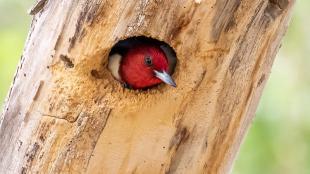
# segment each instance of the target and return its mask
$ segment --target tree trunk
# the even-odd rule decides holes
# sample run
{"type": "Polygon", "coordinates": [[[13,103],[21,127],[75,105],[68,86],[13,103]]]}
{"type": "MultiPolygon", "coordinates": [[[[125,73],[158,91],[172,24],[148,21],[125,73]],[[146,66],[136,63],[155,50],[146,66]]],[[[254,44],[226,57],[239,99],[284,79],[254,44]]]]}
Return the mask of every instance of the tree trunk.
{"type": "Polygon", "coordinates": [[[229,173],[243,137],[253,118],[263,88],[269,75],[274,58],[280,46],[281,39],[287,28],[293,0],[198,0],[192,1],[140,0],[136,1],[72,0],[41,0],[30,12],[34,17],[28,40],[0,121],[0,173],[161,173],[229,173]],[[163,84],[147,91],[125,90],[111,75],[107,68],[108,53],[118,40],[141,35],[164,41],[174,48],[177,54],[178,62],[174,76],[178,85],[176,89],[163,84]]]}

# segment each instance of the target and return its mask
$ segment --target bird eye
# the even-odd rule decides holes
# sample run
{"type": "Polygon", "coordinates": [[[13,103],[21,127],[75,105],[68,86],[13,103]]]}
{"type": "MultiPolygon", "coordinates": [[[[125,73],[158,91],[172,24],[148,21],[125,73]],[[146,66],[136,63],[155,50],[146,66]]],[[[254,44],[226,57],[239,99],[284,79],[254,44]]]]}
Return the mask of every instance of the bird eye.
{"type": "Polygon", "coordinates": [[[152,63],[152,58],[150,56],[146,56],[144,62],[145,60],[145,64],[148,66],[150,66],[154,63],[152,63]]]}

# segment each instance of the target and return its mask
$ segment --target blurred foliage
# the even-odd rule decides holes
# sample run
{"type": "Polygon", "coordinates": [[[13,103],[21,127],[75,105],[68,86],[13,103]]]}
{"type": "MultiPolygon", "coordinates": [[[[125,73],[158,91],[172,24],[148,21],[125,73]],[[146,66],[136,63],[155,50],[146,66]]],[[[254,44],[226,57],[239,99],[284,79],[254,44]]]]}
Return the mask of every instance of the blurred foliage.
{"type": "Polygon", "coordinates": [[[310,17],[310,0],[297,0],[294,8],[292,21],[287,33],[283,41],[282,47],[274,63],[271,74],[264,91],[261,101],[251,128],[242,145],[234,167],[233,174],[310,174],[310,78],[310,73],[308,72],[310,65],[310,60],[308,56],[310,52],[310,17]]]}
{"type": "Polygon", "coordinates": [[[23,47],[27,34],[31,19],[29,15],[27,15],[26,10],[31,6],[32,0],[0,0],[0,105],[1,113],[3,101],[7,94],[7,92],[11,84],[17,65],[22,54],[23,47]]]}
{"type": "MultiPolygon", "coordinates": [[[[270,78],[266,86],[255,118],[238,156],[232,174],[310,174],[310,73],[307,71],[310,66],[310,60],[307,56],[310,51],[310,20],[308,19],[310,15],[310,0],[298,0],[296,4],[291,24],[279,53],[275,61],[270,78]]],[[[30,23],[31,17],[26,14],[26,10],[31,6],[33,0],[0,0],[0,103],[2,104],[9,88],[18,62],[22,53],[23,45],[25,41],[30,23]]]]}

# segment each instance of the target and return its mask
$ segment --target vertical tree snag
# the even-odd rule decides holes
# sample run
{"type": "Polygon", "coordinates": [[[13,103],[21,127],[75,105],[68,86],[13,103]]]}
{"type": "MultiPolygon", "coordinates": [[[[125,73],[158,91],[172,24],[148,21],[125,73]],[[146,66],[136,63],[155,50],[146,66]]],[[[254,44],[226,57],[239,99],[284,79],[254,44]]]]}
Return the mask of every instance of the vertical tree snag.
{"type": "Polygon", "coordinates": [[[289,21],[293,0],[208,0],[185,1],[147,0],[127,1],[87,0],[43,0],[30,11],[34,16],[26,46],[2,115],[0,121],[0,173],[152,173],[229,173],[243,137],[253,117],[264,85],[269,75],[272,64],[289,21]],[[175,88],[162,85],[146,91],[138,91],[125,89],[113,79],[107,68],[108,54],[113,45],[122,39],[141,35],[164,41],[174,48],[178,57],[178,62],[174,76],[179,87],[175,88]]]}

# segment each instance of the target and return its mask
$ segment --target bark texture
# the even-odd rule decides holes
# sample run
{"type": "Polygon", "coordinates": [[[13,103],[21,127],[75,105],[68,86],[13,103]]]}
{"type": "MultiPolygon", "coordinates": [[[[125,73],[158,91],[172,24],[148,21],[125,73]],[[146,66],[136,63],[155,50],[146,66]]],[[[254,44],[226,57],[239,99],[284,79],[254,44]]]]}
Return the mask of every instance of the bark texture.
{"type": "Polygon", "coordinates": [[[280,46],[281,39],[286,31],[293,0],[155,0],[117,1],[107,0],[40,0],[30,11],[34,16],[26,46],[2,115],[0,119],[0,173],[151,173],[226,173],[230,171],[241,141],[252,120],[264,85],[269,75],[274,58],[280,46]],[[176,89],[163,84],[148,91],[136,91],[123,89],[121,85],[113,79],[107,68],[108,53],[114,44],[121,39],[142,35],[167,42],[176,50],[178,62],[174,77],[178,85],[176,89]]]}

